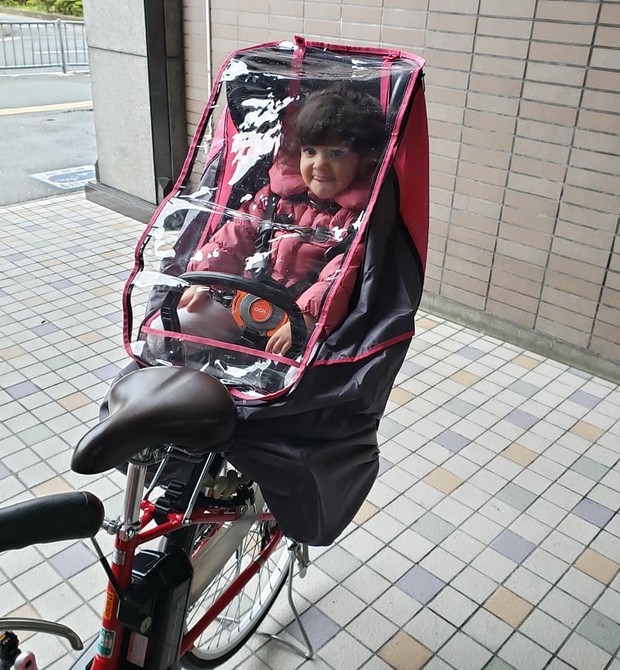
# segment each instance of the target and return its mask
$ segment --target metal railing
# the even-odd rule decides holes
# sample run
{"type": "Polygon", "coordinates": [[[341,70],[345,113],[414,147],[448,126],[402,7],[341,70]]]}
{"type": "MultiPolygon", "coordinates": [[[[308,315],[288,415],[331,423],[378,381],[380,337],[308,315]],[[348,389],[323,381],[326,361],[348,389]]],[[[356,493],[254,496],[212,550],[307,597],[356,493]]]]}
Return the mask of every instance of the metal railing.
{"type": "Polygon", "coordinates": [[[0,70],[31,68],[49,68],[58,67],[64,72],[73,67],[88,67],[88,52],[83,21],[67,21],[59,19],[52,21],[20,21],[0,22],[0,70]]]}

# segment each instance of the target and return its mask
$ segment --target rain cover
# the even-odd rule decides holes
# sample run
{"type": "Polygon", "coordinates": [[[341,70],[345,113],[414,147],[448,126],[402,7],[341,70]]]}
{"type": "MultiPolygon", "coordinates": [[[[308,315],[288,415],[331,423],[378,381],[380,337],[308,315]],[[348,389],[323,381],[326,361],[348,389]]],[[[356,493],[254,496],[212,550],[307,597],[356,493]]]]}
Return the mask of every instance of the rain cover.
{"type": "Polygon", "coordinates": [[[177,184],[157,211],[137,246],[135,267],[125,288],[125,346],[139,365],[186,365],[208,372],[226,384],[235,399],[239,421],[227,460],[260,485],[266,501],[287,536],[312,545],[330,544],[351,521],[375,481],[379,468],[377,427],[414,332],[414,317],[422,295],[428,232],[428,137],[421,58],[398,51],[318,43],[296,38],[294,42],[265,44],[233,53],[223,65],[177,184]],[[383,144],[374,151],[375,163],[335,206],[318,203],[322,221],[300,181],[300,153],[292,131],[307,99],[316,92],[339,83],[357,87],[376,100],[385,123],[383,144]],[[284,326],[291,329],[292,347],[283,355],[266,352],[271,336],[284,326]],[[183,307],[191,290],[199,296],[199,308],[183,307]],[[301,317],[311,307],[312,319],[301,317]]]}
{"type": "MultiPolygon", "coordinates": [[[[135,267],[125,290],[125,341],[128,351],[139,363],[149,365],[183,365],[206,371],[226,384],[240,403],[250,407],[258,400],[274,400],[292,391],[311,367],[365,359],[399,343],[405,346],[413,331],[413,316],[421,294],[428,220],[426,121],[421,83],[422,60],[410,54],[386,50],[331,46],[298,39],[294,42],[268,44],[237,51],[223,64],[177,185],[155,213],[137,247],[135,267]],[[303,181],[299,165],[300,148],[293,130],[295,114],[310,94],[338,83],[352,85],[373,97],[384,111],[386,133],[369,169],[334,203],[314,202],[303,181]],[[379,298],[385,309],[364,307],[364,282],[381,279],[368,265],[369,259],[392,240],[394,226],[402,238],[405,272],[411,275],[405,307],[393,304],[400,292],[393,287],[376,285],[373,291],[392,291],[379,298]],[[267,353],[267,342],[284,324],[290,328],[292,345],[285,354],[267,353]],[[383,229],[375,250],[370,250],[369,221],[383,229]],[[398,157],[397,150],[404,139],[408,155],[398,157]],[[314,313],[309,321],[301,316],[310,304],[314,313]],[[419,100],[420,110],[412,114],[414,97],[419,100]],[[186,306],[190,290],[195,297],[194,305],[186,306]],[[345,319],[354,327],[339,329],[345,319]]],[[[391,270],[400,273],[399,262],[391,270]]]]}

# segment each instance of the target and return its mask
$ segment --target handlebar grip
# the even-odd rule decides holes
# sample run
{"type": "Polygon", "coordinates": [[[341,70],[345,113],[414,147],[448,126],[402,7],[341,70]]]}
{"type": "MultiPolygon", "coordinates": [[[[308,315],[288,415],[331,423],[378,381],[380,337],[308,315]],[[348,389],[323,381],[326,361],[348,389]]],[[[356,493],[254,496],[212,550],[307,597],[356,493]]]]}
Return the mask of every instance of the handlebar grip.
{"type": "Polygon", "coordinates": [[[51,495],[22,502],[0,509],[0,552],[15,549],[19,549],[33,544],[67,540],[76,540],[94,536],[101,527],[104,517],[104,506],[100,499],[90,492],[72,492],[51,495]]]}

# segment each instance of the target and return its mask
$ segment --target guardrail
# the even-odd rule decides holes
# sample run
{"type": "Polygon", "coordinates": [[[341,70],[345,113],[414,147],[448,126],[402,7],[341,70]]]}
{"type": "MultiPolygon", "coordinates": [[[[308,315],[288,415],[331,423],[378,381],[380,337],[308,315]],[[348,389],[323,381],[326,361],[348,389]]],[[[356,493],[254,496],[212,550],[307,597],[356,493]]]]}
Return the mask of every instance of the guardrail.
{"type": "Polygon", "coordinates": [[[88,52],[83,21],[67,21],[59,19],[52,21],[20,21],[0,22],[0,70],[31,68],[49,68],[58,67],[64,72],[73,67],[88,67],[88,52]]]}

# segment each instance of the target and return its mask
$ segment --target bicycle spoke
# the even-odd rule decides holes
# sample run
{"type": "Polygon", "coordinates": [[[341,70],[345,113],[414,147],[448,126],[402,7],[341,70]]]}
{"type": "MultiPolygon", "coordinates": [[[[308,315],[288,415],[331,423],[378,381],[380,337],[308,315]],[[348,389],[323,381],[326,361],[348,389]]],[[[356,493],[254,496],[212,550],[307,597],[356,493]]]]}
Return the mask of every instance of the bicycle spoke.
{"type": "MultiPolygon", "coordinates": [[[[286,579],[291,561],[285,538],[282,538],[274,550],[261,565],[259,570],[197,639],[193,650],[186,655],[185,662],[189,667],[202,668],[213,667],[232,655],[252,633],[265,615],[286,579]]],[[[191,628],[209,609],[241,573],[258,558],[271,539],[274,523],[256,521],[228,563],[211,583],[194,605],[188,615],[187,628],[191,628]]]]}

